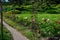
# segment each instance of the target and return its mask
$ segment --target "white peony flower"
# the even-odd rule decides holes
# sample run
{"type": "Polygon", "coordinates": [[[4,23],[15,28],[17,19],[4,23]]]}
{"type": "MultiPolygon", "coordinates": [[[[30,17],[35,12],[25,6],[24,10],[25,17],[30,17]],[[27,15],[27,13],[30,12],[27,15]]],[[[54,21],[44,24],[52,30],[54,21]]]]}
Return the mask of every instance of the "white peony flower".
{"type": "Polygon", "coordinates": [[[42,18],[42,20],[45,20],[45,18],[42,18]]]}
{"type": "Polygon", "coordinates": [[[46,18],[42,18],[42,21],[46,21],[46,18]]]}
{"type": "Polygon", "coordinates": [[[24,17],[24,19],[27,19],[29,17],[24,17]]]}
{"type": "Polygon", "coordinates": [[[50,22],[50,19],[47,19],[47,22],[50,22]]]}

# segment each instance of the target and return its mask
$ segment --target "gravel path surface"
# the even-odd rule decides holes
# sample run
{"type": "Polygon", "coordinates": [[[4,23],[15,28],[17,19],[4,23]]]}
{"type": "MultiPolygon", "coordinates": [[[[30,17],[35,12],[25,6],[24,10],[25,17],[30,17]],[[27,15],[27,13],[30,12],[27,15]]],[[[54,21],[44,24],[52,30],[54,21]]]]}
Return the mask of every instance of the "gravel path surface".
{"type": "MultiPolygon", "coordinates": [[[[4,22],[3,21],[4,26],[10,31],[12,35],[14,40],[30,40],[28,39],[15,29],[10,26],[4,22]]],[[[1,20],[0,18],[0,22],[1,24],[1,20]]]]}

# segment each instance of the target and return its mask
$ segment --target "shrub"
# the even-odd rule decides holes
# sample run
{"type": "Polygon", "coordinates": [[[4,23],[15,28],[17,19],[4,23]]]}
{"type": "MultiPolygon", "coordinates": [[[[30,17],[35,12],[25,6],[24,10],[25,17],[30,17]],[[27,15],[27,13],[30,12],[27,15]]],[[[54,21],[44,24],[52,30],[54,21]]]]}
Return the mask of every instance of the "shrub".
{"type": "Polygon", "coordinates": [[[53,10],[48,10],[47,13],[53,14],[57,14],[59,13],[53,10]]]}
{"type": "Polygon", "coordinates": [[[12,13],[10,10],[9,12],[3,13],[5,17],[10,18],[12,13]]]}
{"type": "Polygon", "coordinates": [[[59,4],[55,7],[60,8],[60,4],[59,4]]]}
{"type": "Polygon", "coordinates": [[[14,10],[12,11],[16,14],[20,14],[21,12],[18,10],[14,10]]]}

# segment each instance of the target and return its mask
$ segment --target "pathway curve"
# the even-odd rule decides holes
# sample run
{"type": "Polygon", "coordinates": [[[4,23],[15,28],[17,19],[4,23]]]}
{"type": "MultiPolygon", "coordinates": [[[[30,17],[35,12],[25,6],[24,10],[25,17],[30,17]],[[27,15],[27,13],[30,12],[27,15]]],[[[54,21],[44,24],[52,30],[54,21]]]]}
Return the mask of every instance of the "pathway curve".
{"type": "MultiPolygon", "coordinates": [[[[15,29],[10,26],[4,22],[3,21],[3,25],[10,31],[12,35],[14,40],[30,40],[28,39],[15,29]]],[[[0,18],[0,22],[1,24],[1,20],[0,18]]]]}

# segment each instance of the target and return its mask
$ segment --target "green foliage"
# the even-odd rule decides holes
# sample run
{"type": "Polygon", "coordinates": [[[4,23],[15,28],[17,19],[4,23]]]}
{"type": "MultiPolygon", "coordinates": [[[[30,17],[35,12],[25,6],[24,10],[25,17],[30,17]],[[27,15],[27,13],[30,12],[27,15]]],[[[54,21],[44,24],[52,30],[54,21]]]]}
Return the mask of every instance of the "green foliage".
{"type": "Polygon", "coordinates": [[[59,4],[55,7],[60,8],[60,4],[59,4]]]}
{"type": "MultiPolygon", "coordinates": [[[[13,20],[12,22],[11,21],[10,22],[8,21],[9,24],[18,30],[20,31],[29,38],[31,39],[32,37],[31,35],[33,34],[31,33],[33,31],[33,33],[35,33],[36,34],[39,35],[37,34],[37,30],[41,31],[41,36],[43,36],[43,37],[54,37],[55,34],[58,34],[58,32],[60,32],[59,28],[60,29],[59,25],[54,22],[54,20],[55,18],[59,19],[60,18],[60,16],[58,16],[58,13],[60,15],[59,13],[60,13],[60,8],[59,5],[56,6],[56,5],[52,4],[55,2],[54,0],[52,1],[52,0],[40,0],[38,1],[38,0],[34,0],[33,3],[28,4],[28,1],[27,2],[22,2],[21,6],[19,2],[18,3],[20,6],[18,7],[18,5],[15,6],[16,9],[12,10],[12,13],[13,13],[12,18],[9,18],[9,17],[11,17],[11,14],[8,12],[8,14],[6,14],[7,18],[9,18],[9,19],[13,20]],[[38,15],[36,15],[37,16],[37,22],[36,21],[33,21],[31,22],[31,13],[35,13],[35,11],[37,11],[37,13],[39,13],[38,15]],[[21,28],[18,25],[15,25],[17,22],[18,24],[22,24],[24,27],[22,27],[21,28]],[[31,32],[27,31],[27,30],[25,30],[25,27],[27,29],[27,25],[31,32]],[[50,19],[50,22],[48,22],[46,21],[47,19],[50,19]],[[46,20],[42,20],[42,18],[46,18],[46,20]],[[13,23],[13,22],[16,22],[16,23],[13,23]],[[48,13],[47,15],[46,13],[48,13]],[[27,19],[26,17],[28,17],[27,19]],[[40,23],[39,25],[38,23],[40,23]],[[34,7],[32,8],[32,7],[34,7]],[[31,9],[33,9],[31,10],[31,9]],[[42,13],[44,13],[42,14],[42,13]],[[21,13],[21,14],[20,13],[21,13]],[[41,14],[40,13],[41,13],[41,14]],[[16,15],[15,15],[16,14],[16,15]],[[56,14],[57,14],[57,15],[56,14]],[[57,17],[58,17],[58,18],[57,17]],[[14,27],[15,26],[15,27],[14,27]],[[26,27],[25,26],[26,26],[26,27]],[[32,30],[32,31],[31,30],[32,30]],[[24,32],[23,32],[24,31],[24,32]],[[28,32],[29,32],[29,33],[28,32]],[[27,35],[28,34],[28,35],[27,35]]],[[[9,8],[7,10],[10,10],[9,8]]],[[[18,0],[19,1],[19,0],[18,0]]]]}
{"type": "Polygon", "coordinates": [[[13,13],[15,14],[19,14],[22,13],[18,10],[13,10],[13,13]]]}
{"type": "MultiPolygon", "coordinates": [[[[9,30],[4,27],[3,28],[3,40],[13,40],[11,33],[8,31],[9,30]]],[[[0,27],[0,40],[2,40],[1,37],[1,24],[0,27]]]]}
{"type": "MultiPolygon", "coordinates": [[[[56,19],[59,19],[60,15],[59,17],[58,15],[60,14],[55,15],[57,14],[41,14],[41,17],[40,15],[39,17],[40,14],[38,14],[38,18],[37,20],[42,22],[36,22],[39,23],[43,23],[38,26],[38,30],[40,30],[42,35],[42,36],[46,37],[44,36],[54,36],[55,34],[56,33],[57,33],[59,29],[56,31],[55,32],[54,27],[58,27],[59,28],[56,23],[53,22],[52,20],[53,20],[58,16],[58,18],[56,19]],[[52,22],[50,24],[42,21],[43,16],[44,17],[48,19],[52,19],[49,21],[52,22]],[[48,35],[45,33],[47,33],[50,32],[52,34],[48,35]],[[52,33],[52,31],[53,31],[53,32],[52,33]]],[[[24,25],[25,26],[31,26],[28,28],[30,28],[33,27],[30,22],[31,18],[29,17],[32,15],[28,14],[22,14],[18,15],[18,13],[15,18],[16,18],[18,19],[14,22],[17,22],[24,25]],[[26,18],[26,16],[27,16],[27,17],[26,18]]],[[[33,29],[34,28],[32,28],[32,29],[33,29]]]]}
{"type": "Polygon", "coordinates": [[[59,13],[53,10],[48,10],[47,13],[53,14],[57,14],[59,13]]]}

